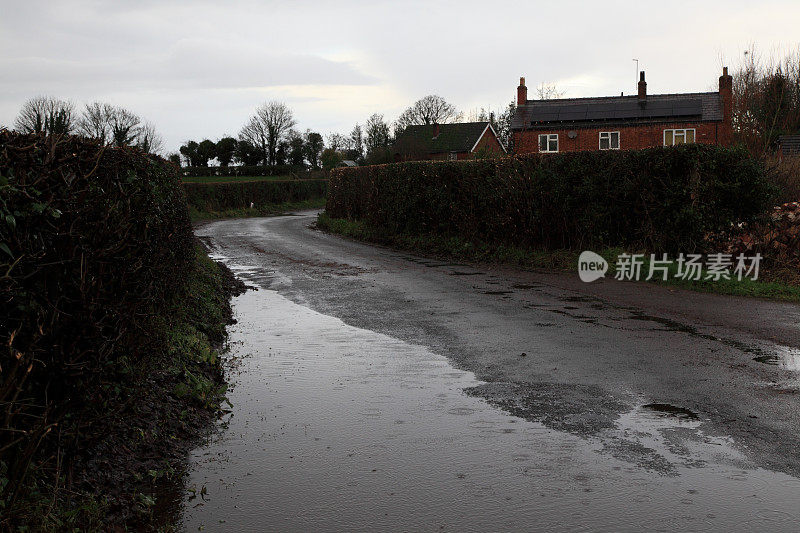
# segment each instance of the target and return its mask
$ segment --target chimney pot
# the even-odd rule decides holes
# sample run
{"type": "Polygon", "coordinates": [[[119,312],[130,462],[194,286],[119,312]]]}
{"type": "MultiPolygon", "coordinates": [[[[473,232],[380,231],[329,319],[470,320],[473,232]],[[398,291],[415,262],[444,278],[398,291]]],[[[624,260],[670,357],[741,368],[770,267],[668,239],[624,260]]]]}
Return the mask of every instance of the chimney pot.
{"type": "Polygon", "coordinates": [[[641,103],[646,100],[647,94],[646,88],[647,84],[645,80],[645,71],[640,71],[640,78],[638,84],[638,97],[641,103]]]}
{"type": "Polygon", "coordinates": [[[520,84],[517,89],[517,105],[527,105],[527,88],[525,84],[525,77],[520,77],[520,84]]]}

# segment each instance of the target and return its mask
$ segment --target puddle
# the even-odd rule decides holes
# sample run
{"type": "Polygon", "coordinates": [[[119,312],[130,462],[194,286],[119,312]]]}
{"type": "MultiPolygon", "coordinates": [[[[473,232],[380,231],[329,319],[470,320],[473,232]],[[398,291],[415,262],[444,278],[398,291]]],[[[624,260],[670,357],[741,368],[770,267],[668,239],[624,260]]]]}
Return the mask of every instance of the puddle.
{"type": "Polygon", "coordinates": [[[660,403],[652,403],[641,406],[645,409],[666,417],[672,417],[680,419],[697,419],[698,417],[697,413],[685,408],[675,406],[670,404],[660,403]]]}
{"type": "Polygon", "coordinates": [[[779,346],[775,354],[762,355],[754,357],[753,360],[760,363],[777,366],[783,369],[795,372],[800,372],[800,349],[783,346],[779,346]]]}
{"type": "MultiPolygon", "coordinates": [[[[575,412],[548,408],[550,396],[542,396],[542,415],[562,414],[549,425],[516,417],[463,390],[487,385],[427,349],[346,324],[292,302],[271,290],[250,291],[234,299],[235,324],[230,329],[230,352],[226,354],[232,408],[217,433],[192,453],[180,526],[187,531],[307,531],[530,530],[562,531],[607,530],[611,531],[796,530],[800,515],[797,503],[800,479],[756,468],[737,453],[730,442],[703,434],[703,421],[678,407],[649,404],[593,424],[599,433],[581,436],[553,428],[558,423],[569,429],[577,412],[589,421],[600,402],[575,402],[575,412]]],[[[242,266],[242,277],[265,277],[242,266]]]]}

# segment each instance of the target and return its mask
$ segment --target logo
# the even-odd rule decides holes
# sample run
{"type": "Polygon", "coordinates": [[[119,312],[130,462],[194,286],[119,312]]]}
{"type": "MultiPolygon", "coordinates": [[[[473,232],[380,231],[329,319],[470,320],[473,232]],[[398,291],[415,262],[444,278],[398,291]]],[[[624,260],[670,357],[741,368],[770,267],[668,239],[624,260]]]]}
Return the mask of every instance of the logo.
{"type": "Polygon", "coordinates": [[[601,256],[591,251],[583,251],[580,255],[578,261],[578,270],[580,279],[584,282],[592,282],[603,277],[607,271],[609,266],[606,260],[601,256]]]}

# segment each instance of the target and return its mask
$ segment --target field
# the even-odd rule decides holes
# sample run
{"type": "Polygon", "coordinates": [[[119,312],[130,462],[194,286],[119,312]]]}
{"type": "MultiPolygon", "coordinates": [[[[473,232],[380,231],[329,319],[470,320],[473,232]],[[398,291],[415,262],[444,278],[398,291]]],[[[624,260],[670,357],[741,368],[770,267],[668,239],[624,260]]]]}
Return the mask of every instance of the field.
{"type": "Polygon", "coordinates": [[[248,182],[271,181],[305,181],[289,175],[278,175],[276,176],[245,176],[241,177],[219,176],[202,176],[182,177],[181,181],[185,183],[241,183],[248,182]]]}

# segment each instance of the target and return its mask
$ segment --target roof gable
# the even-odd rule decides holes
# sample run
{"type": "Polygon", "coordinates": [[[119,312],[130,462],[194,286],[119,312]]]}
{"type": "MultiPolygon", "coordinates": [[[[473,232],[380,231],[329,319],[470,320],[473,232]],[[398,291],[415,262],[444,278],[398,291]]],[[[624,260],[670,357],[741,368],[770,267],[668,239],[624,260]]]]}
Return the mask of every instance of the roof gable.
{"type": "Polygon", "coordinates": [[[494,130],[490,128],[488,122],[472,122],[468,123],[438,124],[439,136],[433,137],[436,125],[417,125],[407,127],[397,138],[395,144],[397,148],[414,149],[419,149],[431,154],[447,152],[470,152],[477,144],[487,129],[494,135],[494,130]]]}

